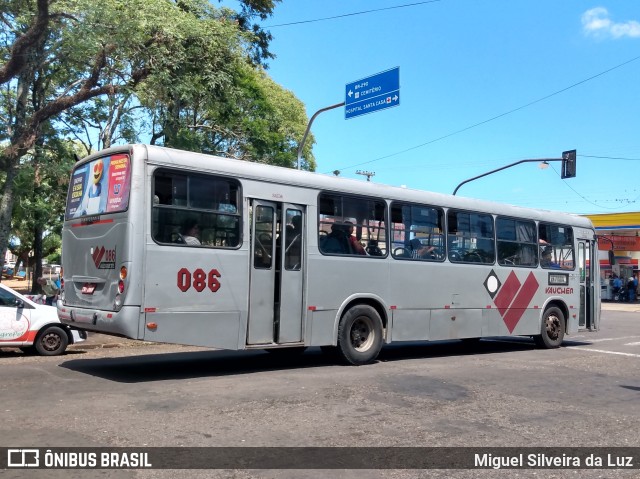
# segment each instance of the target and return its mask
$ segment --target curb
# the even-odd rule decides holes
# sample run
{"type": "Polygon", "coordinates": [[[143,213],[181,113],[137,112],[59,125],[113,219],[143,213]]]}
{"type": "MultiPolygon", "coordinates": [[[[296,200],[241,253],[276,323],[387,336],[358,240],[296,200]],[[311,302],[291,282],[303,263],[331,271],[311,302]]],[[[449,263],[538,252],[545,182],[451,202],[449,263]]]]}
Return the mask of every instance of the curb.
{"type": "Polygon", "coordinates": [[[127,342],[99,342],[91,343],[91,333],[89,333],[89,339],[75,344],[70,344],[68,348],[76,350],[86,350],[107,349],[122,348],[134,346],[149,346],[159,344],[154,342],[134,340],[127,340],[127,342]]]}
{"type": "Polygon", "coordinates": [[[74,344],[70,345],[69,344],[69,348],[78,349],[88,350],[101,349],[107,349],[114,348],[125,347],[125,343],[116,343],[94,344],[84,344],[84,342],[74,344]]]}

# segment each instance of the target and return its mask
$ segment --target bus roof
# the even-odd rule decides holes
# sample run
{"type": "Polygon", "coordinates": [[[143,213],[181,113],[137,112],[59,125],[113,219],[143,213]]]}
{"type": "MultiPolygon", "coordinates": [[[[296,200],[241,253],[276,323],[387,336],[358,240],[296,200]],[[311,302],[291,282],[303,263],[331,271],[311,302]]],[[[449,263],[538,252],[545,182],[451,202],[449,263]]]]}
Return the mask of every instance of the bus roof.
{"type": "Polygon", "coordinates": [[[575,214],[539,209],[521,207],[505,203],[494,202],[427,191],[344,178],[289,168],[220,157],[218,156],[144,144],[116,146],[93,154],[81,160],[79,164],[107,155],[132,151],[135,156],[142,155],[147,157],[150,163],[195,171],[226,175],[279,184],[329,191],[358,194],[416,203],[424,203],[437,206],[492,213],[508,216],[528,218],[543,221],[570,224],[574,226],[593,229],[593,223],[586,217],[575,214]]]}

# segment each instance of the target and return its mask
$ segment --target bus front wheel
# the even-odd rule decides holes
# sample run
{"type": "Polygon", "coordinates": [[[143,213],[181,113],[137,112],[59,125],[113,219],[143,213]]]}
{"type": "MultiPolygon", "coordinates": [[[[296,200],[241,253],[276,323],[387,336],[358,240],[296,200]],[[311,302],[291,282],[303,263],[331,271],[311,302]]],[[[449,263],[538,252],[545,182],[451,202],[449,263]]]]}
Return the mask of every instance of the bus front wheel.
{"type": "Polygon", "coordinates": [[[383,330],[382,321],[375,308],[368,305],[357,305],[348,310],[341,319],[338,330],[337,352],[342,360],[348,364],[355,365],[363,365],[373,362],[377,357],[382,347],[383,341],[383,330]]]}
{"type": "Polygon", "coordinates": [[[565,331],[565,320],[563,312],[557,307],[549,307],[544,313],[541,326],[541,334],[533,337],[537,346],[547,349],[558,348],[561,344],[563,340],[565,331]]]}

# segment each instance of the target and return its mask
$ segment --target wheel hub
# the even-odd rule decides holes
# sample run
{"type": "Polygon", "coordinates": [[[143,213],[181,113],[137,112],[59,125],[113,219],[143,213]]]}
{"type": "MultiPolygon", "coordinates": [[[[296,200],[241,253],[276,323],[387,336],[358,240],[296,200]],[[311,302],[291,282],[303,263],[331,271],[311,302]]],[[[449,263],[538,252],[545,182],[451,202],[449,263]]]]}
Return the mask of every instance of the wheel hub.
{"type": "Polygon", "coordinates": [[[42,346],[49,351],[53,351],[57,349],[59,347],[60,343],[60,339],[57,334],[49,333],[51,334],[46,334],[42,339],[42,346]]]}

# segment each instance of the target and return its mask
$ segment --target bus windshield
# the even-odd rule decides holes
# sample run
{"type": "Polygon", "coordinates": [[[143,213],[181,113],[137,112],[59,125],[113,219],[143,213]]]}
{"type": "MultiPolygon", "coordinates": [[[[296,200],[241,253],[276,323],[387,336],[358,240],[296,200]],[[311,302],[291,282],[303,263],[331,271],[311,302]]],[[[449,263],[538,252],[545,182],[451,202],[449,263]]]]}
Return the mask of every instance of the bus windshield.
{"type": "Polygon", "coordinates": [[[67,201],[65,220],[87,216],[126,211],[128,207],[130,182],[130,157],[126,154],[117,154],[96,159],[76,167],[72,175],[67,201]]]}

